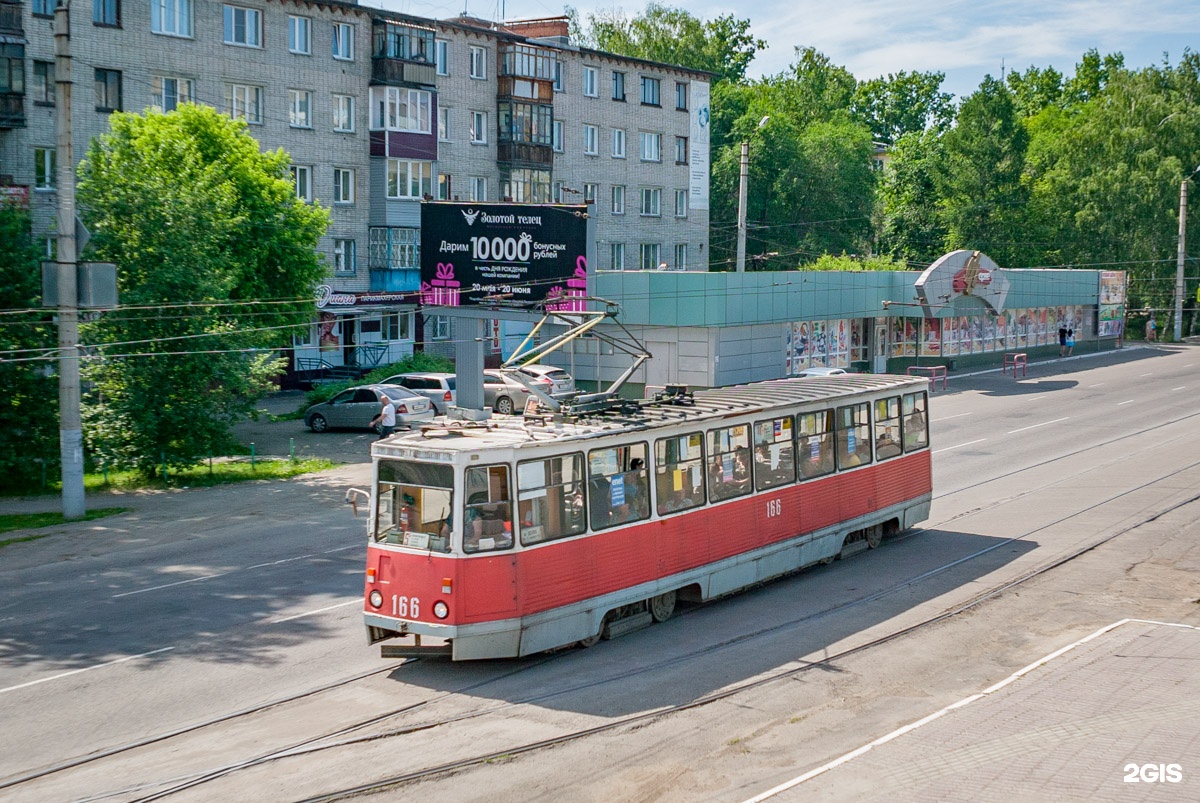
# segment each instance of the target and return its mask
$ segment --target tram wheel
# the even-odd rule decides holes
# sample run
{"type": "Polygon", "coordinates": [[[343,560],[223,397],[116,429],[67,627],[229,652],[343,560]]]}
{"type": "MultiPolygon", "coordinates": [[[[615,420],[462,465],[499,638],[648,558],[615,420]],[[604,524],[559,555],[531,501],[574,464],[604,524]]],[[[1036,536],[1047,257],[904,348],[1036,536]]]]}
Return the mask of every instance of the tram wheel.
{"type": "Polygon", "coordinates": [[[882,525],[874,525],[866,529],[866,539],[868,548],[874,549],[880,546],[883,540],[883,529],[882,525]]]}
{"type": "Polygon", "coordinates": [[[508,415],[513,413],[514,407],[512,400],[507,397],[501,397],[496,400],[495,407],[495,411],[498,413],[508,415]]]}
{"type": "Polygon", "coordinates": [[[598,630],[595,634],[577,642],[578,646],[586,649],[594,646],[601,641],[604,631],[605,624],[607,623],[607,615],[601,622],[598,630]]]}
{"type": "Polygon", "coordinates": [[[675,609],[677,596],[675,591],[673,590],[653,597],[649,601],[649,610],[654,621],[661,623],[671,618],[675,609]]]}
{"type": "Polygon", "coordinates": [[[318,414],[312,417],[309,425],[311,430],[315,433],[321,433],[327,431],[328,427],[326,419],[318,414]]]}

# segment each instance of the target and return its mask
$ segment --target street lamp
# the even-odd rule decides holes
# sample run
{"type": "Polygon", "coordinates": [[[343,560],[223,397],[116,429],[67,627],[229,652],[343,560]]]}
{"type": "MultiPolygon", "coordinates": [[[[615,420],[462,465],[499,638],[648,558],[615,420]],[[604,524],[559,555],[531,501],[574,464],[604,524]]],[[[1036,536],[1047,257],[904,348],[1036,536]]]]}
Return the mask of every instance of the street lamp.
{"type": "Polygon", "coordinates": [[[1177,269],[1175,295],[1174,326],[1173,336],[1174,342],[1178,343],[1182,341],[1182,329],[1183,299],[1185,288],[1184,268],[1185,262],[1186,217],[1188,182],[1200,171],[1200,165],[1181,181],[1180,190],[1180,204],[1177,255],[1177,269]]]}
{"type": "MultiPolygon", "coordinates": [[[[746,239],[747,231],[747,208],[749,153],[749,140],[743,140],[741,144],[741,151],[737,237],[736,270],[739,274],[745,272],[746,239]]],[[[769,115],[762,117],[755,129],[761,129],[769,119],[769,115]]]]}

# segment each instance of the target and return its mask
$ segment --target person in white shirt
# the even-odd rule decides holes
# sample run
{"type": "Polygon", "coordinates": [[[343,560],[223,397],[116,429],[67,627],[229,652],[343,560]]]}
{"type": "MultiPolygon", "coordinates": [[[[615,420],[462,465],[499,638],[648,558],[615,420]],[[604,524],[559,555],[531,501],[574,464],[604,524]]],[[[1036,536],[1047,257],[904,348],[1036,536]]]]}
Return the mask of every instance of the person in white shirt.
{"type": "Polygon", "coordinates": [[[394,432],[396,424],[396,410],[394,401],[386,394],[380,394],[380,399],[382,406],[380,414],[372,421],[372,425],[379,424],[379,429],[380,433],[379,438],[381,440],[389,436],[394,432]]]}

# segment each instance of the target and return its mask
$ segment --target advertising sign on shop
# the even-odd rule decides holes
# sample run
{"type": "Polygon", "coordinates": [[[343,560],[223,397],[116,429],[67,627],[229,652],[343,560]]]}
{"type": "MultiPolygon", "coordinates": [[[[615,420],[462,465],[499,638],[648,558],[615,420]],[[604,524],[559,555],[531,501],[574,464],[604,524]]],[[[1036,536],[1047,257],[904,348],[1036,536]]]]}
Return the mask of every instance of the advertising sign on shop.
{"type": "Polygon", "coordinates": [[[429,202],[422,204],[421,241],[421,304],[454,307],[476,306],[493,299],[546,303],[548,310],[572,311],[584,309],[583,299],[587,293],[586,228],[588,207],[584,205],[542,205],[499,203],[429,202]]]}

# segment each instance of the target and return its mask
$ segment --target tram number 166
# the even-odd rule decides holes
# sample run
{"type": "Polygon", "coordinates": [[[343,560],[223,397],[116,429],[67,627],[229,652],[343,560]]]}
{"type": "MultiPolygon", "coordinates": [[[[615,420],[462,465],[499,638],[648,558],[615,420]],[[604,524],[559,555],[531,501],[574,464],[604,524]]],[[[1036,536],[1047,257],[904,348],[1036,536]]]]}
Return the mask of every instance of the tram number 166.
{"type": "Polygon", "coordinates": [[[392,595],[392,615],[401,618],[419,618],[420,602],[419,598],[415,597],[392,595]]]}
{"type": "Polygon", "coordinates": [[[778,499],[766,500],[766,517],[776,517],[782,515],[782,501],[778,499]]]}

